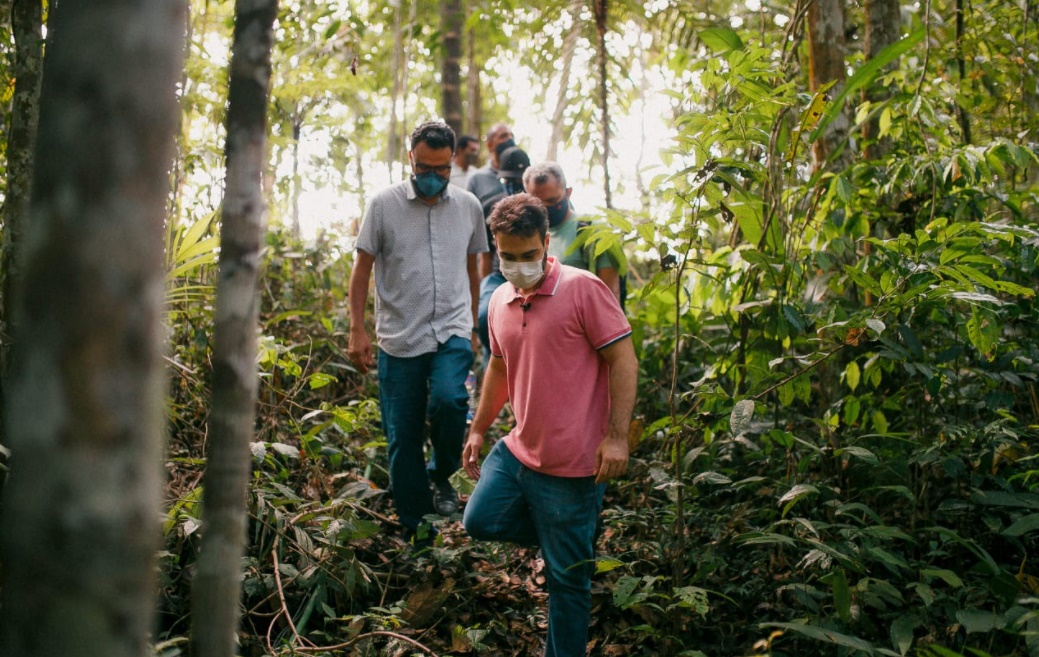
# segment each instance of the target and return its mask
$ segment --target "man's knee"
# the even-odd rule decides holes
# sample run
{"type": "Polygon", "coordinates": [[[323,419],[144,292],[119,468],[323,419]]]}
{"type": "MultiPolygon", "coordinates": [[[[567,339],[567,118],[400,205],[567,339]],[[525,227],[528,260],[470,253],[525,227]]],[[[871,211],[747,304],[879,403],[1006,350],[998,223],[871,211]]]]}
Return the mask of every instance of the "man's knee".
{"type": "Polygon", "coordinates": [[[466,507],[463,517],[463,526],[472,539],[484,541],[494,540],[498,537],[491,529],[485,517],[474,511],[472,505],[466,507]]]}

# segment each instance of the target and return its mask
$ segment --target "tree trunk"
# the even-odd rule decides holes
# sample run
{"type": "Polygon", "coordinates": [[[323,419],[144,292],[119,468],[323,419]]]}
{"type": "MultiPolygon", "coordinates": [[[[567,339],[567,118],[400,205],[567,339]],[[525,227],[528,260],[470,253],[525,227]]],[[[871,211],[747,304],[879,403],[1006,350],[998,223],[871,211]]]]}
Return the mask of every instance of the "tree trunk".
{"type": "Polygon", "coordinates": [[[562,50],[562,64],[559,83],[559,91],[552,121],[552,130],[547,149],[547,160],[553,161],[557,160],[558,148],[563,139],[564,112],[567,104],[572,65],[574,54],[580,35],[581,28],[580,15],[583,4],[581,0],[572,0],[569,10],[573,21],[571,28],[564,39],[562,50]]]}
{"type": "Polygon", "coordinates": [[[11,11],[11,24],[15,44],[10,71],[16,82],[11,108],[11,119],[6,153],[7,179],[3,209],[3,229],[0,247],[0,354],[0,383],[7,370],[11,330],[9,323],[19,271],[16,253],[21,244],[29,211],[34,149],[39,116],[40,86],[42,67],[42,0],[14,0],[11,11]]]}
{"type": "Polygon", "coordinates": [[[2,614],[0,641],[5,657],[72,655],[84,657],[140,657],[151,652],[162,477],[164,377],[162,356],[164,280],[163,225],[177,119],[176,85],[182,64],[185,3],[180,0],[127,0],[119,3],[64,2],[49,15],[55,37],[47,46],[30,215],[20,256],[24,265],[13,309],[16,329],[8,400],[11,471],[4,493],[2,614]]]}
{"type": "Polygon", "coordinates": [[[610,121],[608,99],[607,59],[606,44],[608,5],[608,0],[595,0],[595,17],[598,37],[597,46],[597,57],[599,81],[599,96],[601,116],[601,164],[603,171],[603,179],[605,204],[608,209],[613,209],[611,184],[609,172],[610,142],[610,121]]]}
{"type": "MultiPolygon", "coordinates": [[[[964,25],[964,11],[963,0],[956,0],[956,59],[961,97],[967,95],[968,91],[964,87],[970,85],[966,73],[966,65],[963,51],[964,25]]],[[[970,117],[967,109],[963,106],[962,101],[957,101],[957,112],[958,122],[960,126],[963,143],[968,145],[972,143],[972,133],[970,117]]]]}
{"type": "MultiPolygon", "coordinates": [[[[809,51],[809,86],[812,93],[830,82],[835,82],[829,93],[830,98],[836,98],[843,88],[846,80],[844,18],[844,0],[815,0],[810,5],[808,13],[809,51]]],[[[826,128],[813,145],[814,170],[828,166],[831,171],[843,170],[850,161],[850,154],[845,147],[849,131],[849,121],[844,108],[826,128]]]]}
{"type": "MultiPolygon", "coordinates": [[[[480,79],[480,73],[482,69],[482,64],[478,63],[476,56],[475,40],[471,30],[467,30],[467,98],[468,112],[466,112],[466,133],[482,140],[483,133],[482,126],[482,101],[480,79]]],[[[466,2],[466,18],[471,14],[471,2],[466,2]]]]}
{"type": "Polygon", "coordinates": [[[403,44],[403,36],[401,32],[401,15],[402,9],[399,3],[395,3],[394,8],[393,41],[394,45],[392,75],[393,83],[390,100],[390,122],[386,153],[386,165],[392,183],[392,166],[402,148],[399,135],[399,107],[398,103],[402,88],[402,81],[401,72],[404,67],[403,44]]]}
{"type": "MultiPolygon", "coordinates": [[[[900,0],[866,0],[865,55],[867,61],[873,59],[885,48],[897,42],[900,38],[901,26],[901,13],[900,0]]],[[[879,118],[874,118],[863,124],[862,136],[864,144],[864,153],[867,160],[875,160],[883,158],[888,152],[890,145],[890,138],[879,138],[879,118]]],[[[862,92],[863,100],[880,102],[890,97],[890,91],[872,86],[862,92]]],[[[894,70],[898,65],[897,61],[889,64],[886,70],[894,70]]]]}
{"type": "Polygon", "coordinates": [[[292,122],[292,185],[291,208],[291,232],[294,238],[298,240],[302,238],[300,218],[300,202],[302,191],[302,179],[299,172],[300,156],[300,144],[301,132],[304,119],[303,113],[297,105],[291,118],[292,122]]]}
{"type": "Polygon", "coordinates": [[[459,136],[463,133],[463,119],[460,76],[460,62],[462,54],[461,39],[464,18],[460,0],[442,0],[442,16],[444,55],[441,84],[442,92],[442,114],[445,121],[459,136]]]}
{"type": "Polygon", "coordinates": [[[256,364],[259,303],[257,291],[266,220],[261,180],[266,150],[265,145],[274,21],[277,11],[277,0],[237,0],[235,12],[235,26],[230,67],[226,154],[226,180],[221,222],[221,247],[216,295],[213,353],[213,401],[209,424],[207,464],[203,479],[202,542],[192,589],[192,657],[230,657],[234,656],[247,518],[247,489],[251,467],[249,444],[254,435],[258,379],[256,364]]]}

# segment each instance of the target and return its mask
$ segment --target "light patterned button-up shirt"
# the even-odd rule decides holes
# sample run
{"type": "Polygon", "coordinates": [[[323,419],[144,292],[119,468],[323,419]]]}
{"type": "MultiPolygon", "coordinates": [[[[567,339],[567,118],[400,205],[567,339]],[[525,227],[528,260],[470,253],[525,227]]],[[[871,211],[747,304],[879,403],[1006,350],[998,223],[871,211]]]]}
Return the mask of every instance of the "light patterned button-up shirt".
{"type": "Polygon", "coordinates": [[[471,295],[467,265],[468,255],[488,251],[482,210],[479,201],[471,193],[449,184],[434,205],[428,205],[418,198],[410,180],[404,180],[378,193],[369,204],[362,222],[356,248],[373,256],[376,293],[376,333],[380,349],[395,357],[412,357],[436,351],[437,346],[453,335],[470,339],[473,326],[471,295]]]}

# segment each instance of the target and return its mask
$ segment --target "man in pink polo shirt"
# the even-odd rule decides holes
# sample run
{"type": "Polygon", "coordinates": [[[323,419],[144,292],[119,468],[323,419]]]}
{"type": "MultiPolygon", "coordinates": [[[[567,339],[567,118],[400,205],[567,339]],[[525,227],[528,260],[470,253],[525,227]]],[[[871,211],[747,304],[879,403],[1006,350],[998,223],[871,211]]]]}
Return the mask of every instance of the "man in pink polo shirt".
{"type": "Polygon", "coordinates": [[[628,462],[627,434],[634,403],[638,368],[628,323],[615,296],[601,280],[587,271],[564,265],[548,255],[548,214],[538,198],[522,193],[500,200],[488,219],[507,282],[495,291],[489,306],[490,362],[486,371],[479,404],[462,455],[463,467],[478,482],[464,512],[464,528],[477,540],[499,540],[540,547],[545,561],[549,596],[549,619],[545,657],[584,657],[591,607],[590,591],[595,532],[606,480],[625,474],[628,462]],[[493,447],[481,467],[479,463],[485,435],[507,399],[511,402],[517,426],[493,447]]]}

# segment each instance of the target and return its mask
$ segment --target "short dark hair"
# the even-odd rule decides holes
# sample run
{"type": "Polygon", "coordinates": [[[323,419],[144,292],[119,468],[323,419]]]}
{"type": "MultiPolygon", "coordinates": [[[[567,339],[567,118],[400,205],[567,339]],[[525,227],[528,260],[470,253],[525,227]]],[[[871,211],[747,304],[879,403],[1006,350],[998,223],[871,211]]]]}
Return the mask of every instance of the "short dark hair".
{"type": "Polygon", "coordinates": [[[479,140],[472,136],[468,135],[464,135],[459,137],[457,143],[457,149],[462,150],[466,149],[470,143],[479,143],[479,140]]]}
{"type": "Polygon", "coordinates": [[[411,150],[414,150],[417,144],[424,142],[432,149],[436,150],[448,147],[454,154],[455,150],[455,133],[447,124],[442,121],[428,121],[421,124],[412,131],[410,138],[411,150]]]}
{"type": "Polygon", "coordinates": [[[492,235],[502,234],[513,235],[525,238],[530,237],[537,233],[543,241],[548,231],[548,216],[547,211],[540,199],[527,193],[518,193],[503,199],[496,204],[487,220],[492,235]]]}

